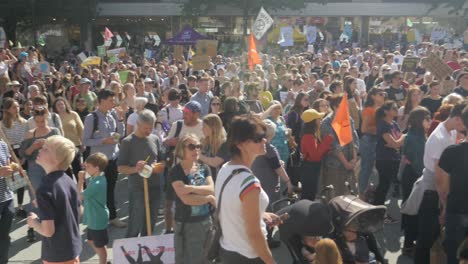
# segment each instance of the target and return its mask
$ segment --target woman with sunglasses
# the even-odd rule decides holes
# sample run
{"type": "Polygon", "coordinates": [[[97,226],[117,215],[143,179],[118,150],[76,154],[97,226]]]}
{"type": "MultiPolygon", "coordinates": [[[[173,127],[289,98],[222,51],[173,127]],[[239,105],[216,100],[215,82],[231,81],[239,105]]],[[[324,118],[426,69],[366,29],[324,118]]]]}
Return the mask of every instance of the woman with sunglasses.
{"type": "Polygon", "coordinates": [[[370,89],[362,112],[361,136],[359,148],[361,159],[361,168],[358,180],[358,186],[359,194],[362,198],[367,189],[375,163],[375,150],[377,142],[376,131],[375,113],[377,108],[383,105],[385,101],[386,93],[382,90],[374,87],[370,89]]]}
{"type": "MultiPolygon", "coordinates": [[[[377,205],[384,205],[388,191],[393,180],[395,179],[398,172],[400,161],[400,148],[403,144],[405,138],[402,134],[398,125],[394,120],[397,116],[398,112],[398,105],[393,101],[386,101],[382,106],[377,109],[375,114],[377,142],[376,149],[376,166],[379,177],[379,183],[376,189],[374,204],[377,205]]],[[[398,222],[387,214],[385,221],[388,225],[389,224],[398,222]]]]}
{"type": "Polygon", "coordinates": [[[169,177],[172,186],[176,194],[174,239],[175,257],[176,264],[189,263],[203,263],[204,253],[203,246],[206,239],[207,232],[211,225],[210,212],[210,205],[214,206],[216,202],[214,195],[214,184],[210,170],[208,166],[198,161],[202,146],[198,137],[192,134],[189,134],[182,137],[178,142],[176,146],[175,153],[181,161],[170,170],[169,177]]]}
{"type": "Polygon", "coordinates": [[[232,157],[219,171],[215,188],[215,197],[222,202],[216,206],[220,209],[219,216],[222,233],[220,241],[221,248],[220,255],[222,263],[230,264],[245,263],[262,263],[271,264],[275,262],[266,240],[267,230],[267,224],[271,226],[279,224],[280,218],[274,214],[265,212],[269,202],[268,196],[261,186],[259,180],[252,172],[250,168],[257,157],[266,153],[265,147],[266,128],[261,120],[250,115],[237,117],[232,121],[227,143],[232,157]],[[225,187],[220,198],[223,184],[225,187]]]}
{"type": "MultiPolygon", "coordinates": [[[[44,170],[41,166],[36,163],[36,158],[40,150],[46,141],[47,138],[54,135],[60,135],[61,133],[57,128],[51,127],[48,124],[47,118],[48,112],[46,108],[35,107],[37,108],[33,112],[33,119],[36,124],[36,128],[31,130],[27,133],[25,138],[21,145],[21,156],[27,160],[27,170],[29,178],[34,189],[38,188],[42,179],[46,174],[44,170]]],[[[35,241],[35,236],[33,228],[29,228],[27,234],[27,241],[31,242],[35,241]]]]}
{"type": "Polygon", "coordinates": [[[221,99],[217,96],[215,96],[211,98],[210,103],[209,113],[212,113],[218,115],[220,112],[221,114],[221,99]]]}
{"type": "MultiPolygon", "coordinates": [[[[416,107],[409,113],[408,124],[409,128],[402,149],[403,168],[402,169],[401,184],[403,197],[402,198],[402,203],[406,201],[410,194],[414,183],[422,174],[424,167],[423,159],[425,146],[427,137],[426,134],[431,124],[431,114],[425,107],[416,107]]],[[[417,217],[404,214],[402,214],[402,228],[404,231],[404,241],[402,253],[410,256],[414,255],[415,243],[417,236],[417,217]]]]}

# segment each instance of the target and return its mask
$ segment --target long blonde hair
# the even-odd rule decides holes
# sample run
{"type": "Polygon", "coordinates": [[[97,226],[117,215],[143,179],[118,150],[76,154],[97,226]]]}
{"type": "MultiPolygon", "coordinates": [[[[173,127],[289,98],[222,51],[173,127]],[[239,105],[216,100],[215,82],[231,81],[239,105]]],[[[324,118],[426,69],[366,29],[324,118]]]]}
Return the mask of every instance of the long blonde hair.
{"type": "Polygon", "coordinates": [[[15,104],[13,103],[18,103],[15,99],[11,98],[6,98],[3,105],[3,114],[4,112],[3,119],[3,123],[6,128],[12,128],[14,120],[16,120],[21,123],[25,123],[26,121],[25,119],[20,116],[19,112],[15,115],[17,116],[12,115],[8,110],[15,104]]]}
{"type": "Polygon", "coordinates": [[[210,128],[211,132],[211,134],[207,136],[203,139],[203,145],[205,145],[209,146],[209,154],[214,155],[216,154],[220,147],[222,143],[226,142],[226,133],[223,126],[222,122],[218,115],[214,114],[207,114],[203,119],[203,123],[210,128]]]}
{"type": "Polygon", "coordinates": [[[313,263],[320,264],[343,264],[342,258],[337,246],[335,242],[331,239],[325,238],[326,239],[322,239],[315,245],[316,255],[315,262],[313,263]]]}

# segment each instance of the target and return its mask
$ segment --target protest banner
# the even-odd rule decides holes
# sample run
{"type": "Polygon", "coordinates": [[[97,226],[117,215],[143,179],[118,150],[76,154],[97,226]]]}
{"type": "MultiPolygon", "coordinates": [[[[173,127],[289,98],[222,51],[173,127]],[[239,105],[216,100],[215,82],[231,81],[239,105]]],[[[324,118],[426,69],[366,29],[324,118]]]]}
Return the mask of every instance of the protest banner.
{"type": "Polygon", "coordinates": [[[102,46],[97,46],[97,53],[99,57],[105,57],[106,55],[106,48],[103,44],[102,46]]]}
{"type": "Polygon", "coordinates": [[[181,45],[175,45],[174,48],[174,59],[177,59],[178,60],[183,58],[183,46],[181,45]]]}
{"type": "Polygon", "coordinates": [[[252,31],[254,35],[257,40],[260,40],[272,25],[273,25],[274,21],[270,15],[269,15],[263,7],[261,7],[260,11],[253,25],[252,30],[252,31]]]}
{"type": "Polygon", "coordinates": [[[203,70],[208,69],[211,67],[209,58],[207,55],[203,56],[204,55],[199,55],[197,51],[197,54],[192,57],[193,70],[203,70]]]}
{"type": "Polygon", "coordinates": [[[202,56],[210,56],[211,58],[215,58],[217,55],[217,51],[218,41],[214,40],[198,40],[196,44],[196,53],[202,56]]]}
{"type": "Polygon", "coordinates": [[[120,71],[118,72],[121,83],[124,84],[126,83],[128,75],[130,71],[126,70],[127,71],[120,71]]]}
{"type": "Polygon", "coordinates": [[[283,47],[287,47],[294,46],[293,29],[291,26],[287,26],[285,27],[281,27],[280,30],[280,38],[278,42],[279,45],[283,47]]]}
{"type": "Polygon", "coordinates": [[[83,67],[95,65],[100,65],[101,63],[101,58],[102,57],[92,56],[87,58],[81,63],[81,67],[83,67]]]}
{"type": "Polygon", "coordinates": [[[107,51],[107,56],[110,57],[115,56],[119,58],[125,58],[127,54],[126,48],[124,46],[123,48],[119,48],[113,49],[107,51]]]}
{"type": "Polygon", "coordinates": [[[133,263],[137,264],[152,263],[158,263],[171,264],[175,263],[174,234],[168,234],[166,235],[152,236],[121,239],[115,240],[113,244],[113,264],[126,264],[133,263]]]}
{"type": "Polygon", "coordinates": [[[434,54],[430,54],[430,56],[424,59],[423,63],[427,71],[428,70],[429,71],[440,81],[444,80],[444,78],[451,75],[453,71],[444,61],[434,54]]]}
{"type": "Polygon", "coordinates": [[[40,72],[43,76],[44,75],[50,74],[50,65],[47,61],[43,61],[39,63],[38,64],[35,68],[34,75],[37,76],[40,72]]]}
{"type": "Polygon", "coordinates": [[[403,72],[415,72],[415,71],[417,67],[419,62],[419,58],[415,57],[405,57],[403,60],[401,68],[402,73],[403,72]]]}
{"type": "Polygon", "coordinates": [[[83,52],[82,52],[77,55],[78,59],[82,62],[87,58],[86,54],[83,52]]]}

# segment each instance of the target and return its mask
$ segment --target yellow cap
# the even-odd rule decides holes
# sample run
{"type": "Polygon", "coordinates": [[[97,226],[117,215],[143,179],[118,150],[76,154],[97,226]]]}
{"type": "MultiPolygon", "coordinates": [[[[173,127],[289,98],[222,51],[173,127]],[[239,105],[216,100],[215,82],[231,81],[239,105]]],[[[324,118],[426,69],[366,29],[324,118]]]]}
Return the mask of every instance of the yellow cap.
{"type": "Polygon", "coordinates": [[[314,109],[309,109],[305,111],[304,111],[301,116],[301,119],[306,123],[312,122],[314,120],[320,118],[324,118],[322,117],[326,114],[322,113],[320,113],[314,109]]]}

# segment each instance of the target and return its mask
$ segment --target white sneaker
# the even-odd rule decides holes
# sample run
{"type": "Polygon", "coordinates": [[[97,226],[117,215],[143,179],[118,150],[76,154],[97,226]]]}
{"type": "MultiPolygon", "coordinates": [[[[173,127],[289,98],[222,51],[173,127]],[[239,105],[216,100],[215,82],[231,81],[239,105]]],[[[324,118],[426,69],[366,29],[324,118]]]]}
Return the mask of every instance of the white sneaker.
{"type": "Polygon", "coordinates": [[[111,220],[110,219],[110,224],[118,228],[122,228],[127,227],[127,224],[119,219],[120,218],[115,218],[111,220]]]}

